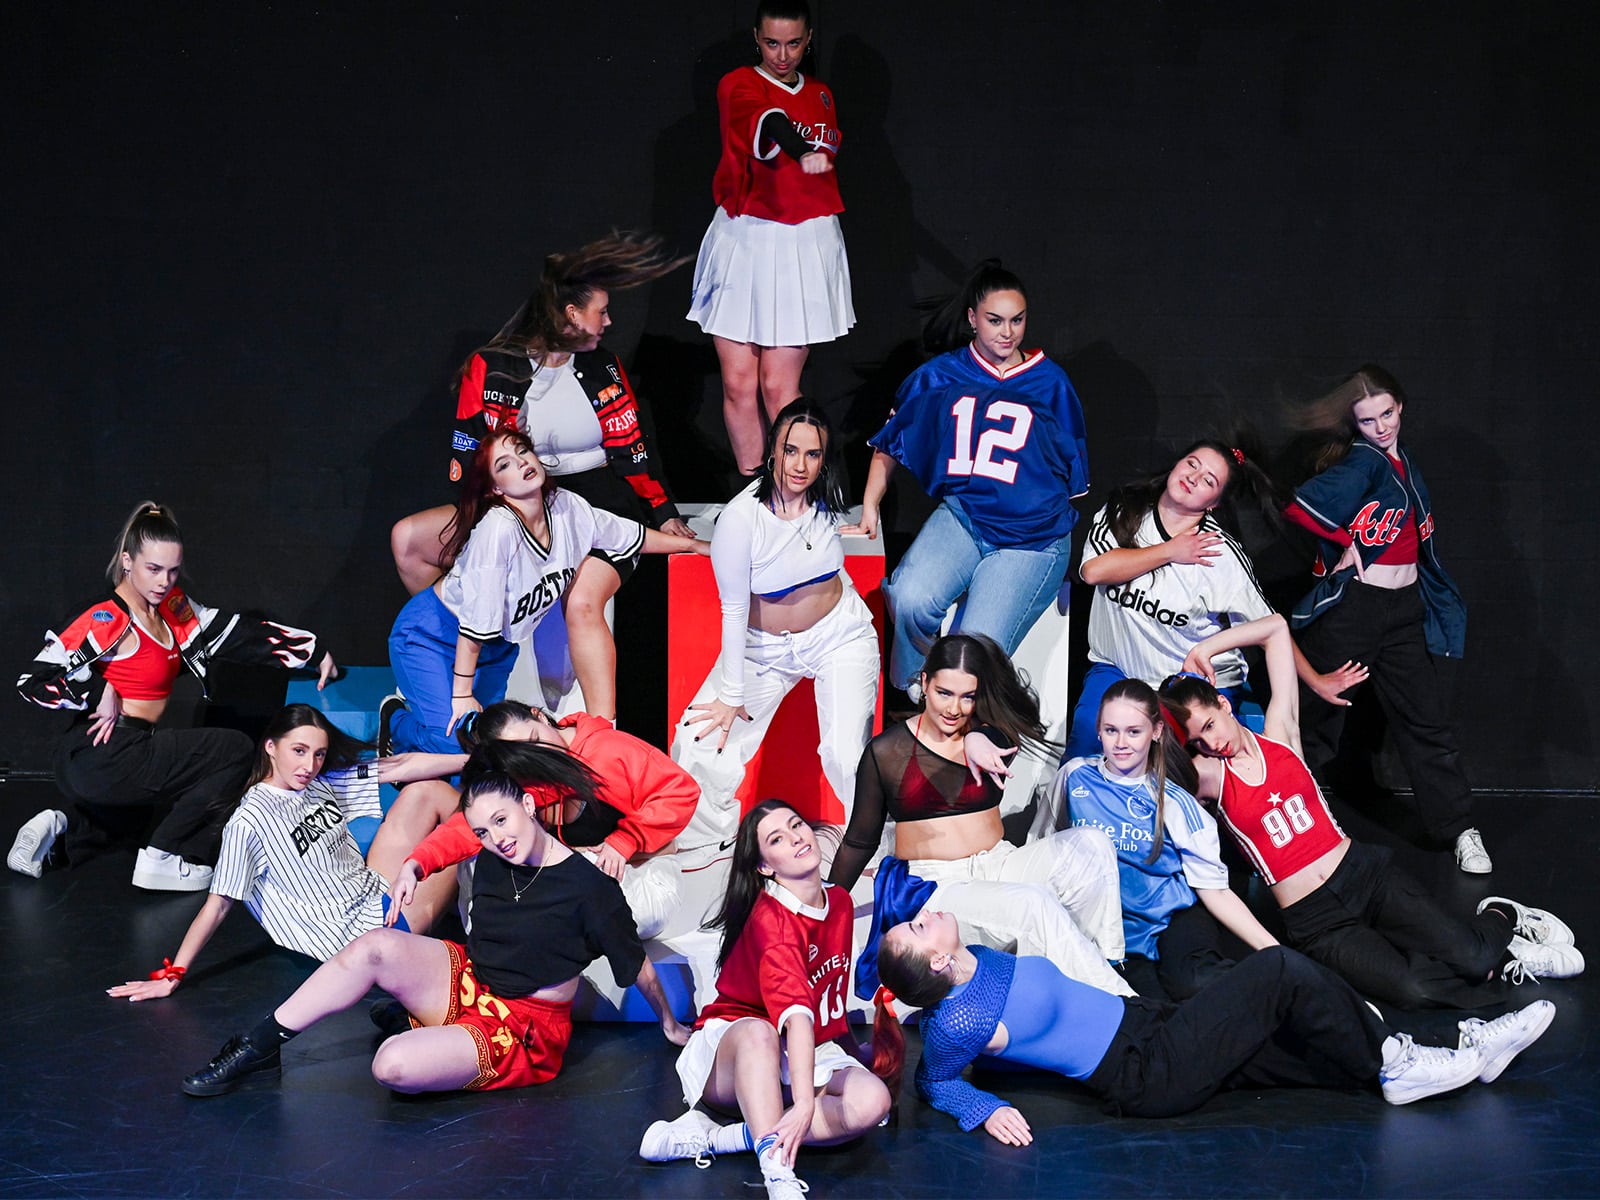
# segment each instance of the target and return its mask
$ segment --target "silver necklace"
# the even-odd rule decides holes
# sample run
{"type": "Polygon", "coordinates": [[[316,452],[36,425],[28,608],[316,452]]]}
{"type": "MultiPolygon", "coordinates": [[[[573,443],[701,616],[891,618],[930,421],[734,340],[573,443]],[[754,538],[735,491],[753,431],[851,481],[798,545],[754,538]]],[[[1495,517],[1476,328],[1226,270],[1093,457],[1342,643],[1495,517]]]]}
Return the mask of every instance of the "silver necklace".
{"type": "Polygon", "coordinates": [[[514,868],[511,869],[511,879],[514,895],[514,902],[520,902],[521,897],[535,884],[546,863],[542,860],[533,875],[522,888],[518,887],[514,868]]]}

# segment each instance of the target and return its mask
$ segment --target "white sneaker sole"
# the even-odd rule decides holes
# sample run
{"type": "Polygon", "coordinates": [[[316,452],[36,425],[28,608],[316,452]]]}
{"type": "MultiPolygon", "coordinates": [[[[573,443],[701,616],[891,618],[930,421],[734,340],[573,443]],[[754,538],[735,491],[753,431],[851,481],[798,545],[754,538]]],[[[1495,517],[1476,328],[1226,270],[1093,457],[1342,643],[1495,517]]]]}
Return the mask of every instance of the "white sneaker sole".
{"type": "Polygon", "coordinates": [[[136,867],[132,876],[132,885],[146,890],[184,893],[206,891],[210,889],[211,877],[208,873],[204,878],[193,875],[181,876],[159,871],[153,871],[136,867]]]}
{"type": "Polygon", "coordinates": [[[14,871],[35,878],[42,877],[43,863],[60,833],[54,827],[54,821],[47,833],[35,827],[36,817],[25,824],[19,831],[7,856],[6,865],[14,871]]]}

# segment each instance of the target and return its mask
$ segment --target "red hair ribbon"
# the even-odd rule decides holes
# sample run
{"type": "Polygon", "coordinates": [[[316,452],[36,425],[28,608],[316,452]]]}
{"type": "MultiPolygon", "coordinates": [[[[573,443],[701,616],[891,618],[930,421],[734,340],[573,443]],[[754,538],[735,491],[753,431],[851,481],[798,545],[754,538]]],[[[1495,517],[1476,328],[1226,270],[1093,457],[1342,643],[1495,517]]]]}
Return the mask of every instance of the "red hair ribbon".
{"type": "Polygon", "coordinates": [[[1164,721],[1178,742],[1179,746],[1186,746],[1189,740],[1187,734],[1174,714],[1165,703],[1158,700],[1158,706],[1164,721]]]}
{"type": "Polygon", "coordinates": [[[164,958],[162,967],[154,971],[149,975],[149,979],[156,980],[170,979],[181,982],[186,973],[186,968],[173,965],[170,958],[164,958]]]}
{"type": "Polygon", "coordinates": [[[880,984],[874,997],[874,1003],[880,1003],[886,1008],[891,1007],[895,1001],[895,997],[888,987],[880,984]]]}
{"type": "Polygon", "coordinates": [[[1236,447],[1232,447],[1231,453],[1237,464],[1243,465],[1246,461],[1246,457],[1242,450],[1236,447]]]}

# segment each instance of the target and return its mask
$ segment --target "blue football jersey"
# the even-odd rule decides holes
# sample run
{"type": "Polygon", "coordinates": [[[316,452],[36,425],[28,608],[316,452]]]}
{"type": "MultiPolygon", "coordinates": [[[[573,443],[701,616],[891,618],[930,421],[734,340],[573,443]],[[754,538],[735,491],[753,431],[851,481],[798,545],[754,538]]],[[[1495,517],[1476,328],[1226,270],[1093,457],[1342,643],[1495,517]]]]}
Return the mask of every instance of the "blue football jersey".
{"type": "Polygon", "coordinates": [[[1079,400],[1065,372],[1037,349],[1003,376],[969,346],[937,357],[909,376],[898,391],[896,411],[870,443],[912,472],[930,496],[956,499],[980,535],[1002,547],[1033,549],[1045,547],[1068,535],[1078,519],[1070,500],[1086,492],[1089,482],[1084,423],[1079,400]]]}

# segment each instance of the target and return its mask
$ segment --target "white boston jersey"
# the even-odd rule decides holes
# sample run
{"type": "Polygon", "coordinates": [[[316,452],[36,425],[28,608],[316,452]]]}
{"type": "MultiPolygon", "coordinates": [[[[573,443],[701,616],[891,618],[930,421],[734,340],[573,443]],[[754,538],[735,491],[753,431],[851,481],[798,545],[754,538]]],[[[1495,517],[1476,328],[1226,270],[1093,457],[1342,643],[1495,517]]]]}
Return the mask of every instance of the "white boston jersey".
{"type": "MultiPolygon", "coordinates": [[[[1127,677],[1140,679],[1154,687],[1179,669],[1192,646],[1227,627],[1266,616],[1271,612],[1243,548],[1207,514],[1198,528],[1221,535],[1220,554],[1205,564],[1170,564],[1120,584],[1096,586],[1089,616],[1088,637],[1090,660],[1115,666],[1127,677]]],[[[1103,507],[1093,521],[1079,565],[1120,547],[1107,522],[1103,507]]],[[[1212,661],[1219,689],[1242,685],[1246,671],[1242,652],[1233,650],[1216,655],[1212,661]]],[[[1138,548],[1149,547],[1170,540],[1151,509],[1135,534],[1138,548]]]]}
{"type": "Polygon", "coordinates": [[[210,891],[242,902],[277,944],[325,961],[362,933],[381,926],[386,881],[368,867],[346,822],[354,816],[382,817],[377,774],[368,765],[359,765],[343,771],[325,772],[299,793],[260,783],[249,789],[224,828],[220,853],[210,891]]]}
{"type": "Polygon", "coordinates": [[[500,504],[485,512],[440,588],[442,603],[459,620],[461,633],[479,642],[499,637],[511,643],[524,641],[564,593],[590,550],[599,550],[620,562],[641,550],[645,531],[641,524],[595,508],[573,492],[559,488],[545,504],[550,540],[549,547],[541,547],[512,510],[500,504]]]}

